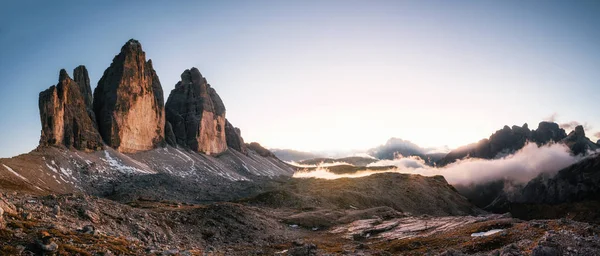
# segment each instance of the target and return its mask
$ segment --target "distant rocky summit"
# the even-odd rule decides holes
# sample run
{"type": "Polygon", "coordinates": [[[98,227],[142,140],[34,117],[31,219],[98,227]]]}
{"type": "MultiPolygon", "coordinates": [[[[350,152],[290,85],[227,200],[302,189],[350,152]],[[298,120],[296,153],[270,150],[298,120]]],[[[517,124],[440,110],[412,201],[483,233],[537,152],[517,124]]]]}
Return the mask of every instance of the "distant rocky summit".
{"type": "Polygon", "coordinates": [[[580,125],[575,127],[575,129],[566,137],[561,141],[571,149],[572,153],[576,155],[583,154],[587,153],[589,150],[593,151],[597,150],[600,146],[593,142],[588,138],[586,137],[585,132],[583,126],[580,125]]]}
{"type": "Polygon", "coordinates": [[[407,156],[420,156],[425,159],[424,154],[425,156],[426,150],[415,144],[410,141],[397,138],[390,138],[385,144],[375,148],[369,150],[368,153],[373,156],[379,159],[395,159],[398,155],[407,156]]]}
{"type": "Polygon", "coordinates": [[[178,145],[200,152],[208,154],[219,154],[227,149],[225,116],[226,110],[222,101],[214,89],[210,87],[206,80],[201,74],[197,68],[192,68],[183,72],[181,76],[181,81],[176,84],[169,97],[166,104],[167,121],[172,125],[173,131],[178,145]]]}
{"type": "Polygon", "coordinates": [[[311,159],[325,157],[321,155],[309,152],[305,152],[296,150],[288,149],[271,149],[272,152],[280,159],[284,161],[289,161],[287,162],[293,161],[297,162],[299,161],[311,159]]]}
{"type": "Polygon", "coordinates": [[[537,130],[530,130],[526,123],[522,127],[516,126],[510,127],[506,126],[492,134],[488,139],[484,139],[476,143],[461,147],[453,150],[437,163],[442,166],[446,165],[460,159],[468,157],[488,159],[492,159],[511,154],[524,147],[527,142],[533,142],[539,145],[550,143],[563,143],[569,147],[572,153],[576,155],[585,153],[589,150],[595,150],[599,147],[586,137],[582,126],[577,126],[574,131],[567,136],[566,132],[556,123],[546,121],[539,123],[537,130]]]}
{"type": "Polygon", "coordinates": [[[98,124],[99,132],[107,145],[121,152],[132,153],[152,149],[164,143],[164,134],[165,118],[163,92],[158,76],[153,68],[151,60],[146,61],[145,54],[140,43],[132,39],[123,46],[120,53],[114,57],[113,61],[109,68],[105,71],[94,92],[93,105],[98,124]]]}
{"type": "Polygon", "coordinates": [[[447,154],[443,152],[439,152],[439,149],[429,148],[425,148],[421,147],[410,141],[397,138],[390,138],[386,143],[377,147],[367,150],[368,154],[378,159],[386,159],[390,160],[395,159],[401,156],[404,157],[415,156],[420,158],[424,160],[426,164],[434,166],[440,159],[447,154]]]}

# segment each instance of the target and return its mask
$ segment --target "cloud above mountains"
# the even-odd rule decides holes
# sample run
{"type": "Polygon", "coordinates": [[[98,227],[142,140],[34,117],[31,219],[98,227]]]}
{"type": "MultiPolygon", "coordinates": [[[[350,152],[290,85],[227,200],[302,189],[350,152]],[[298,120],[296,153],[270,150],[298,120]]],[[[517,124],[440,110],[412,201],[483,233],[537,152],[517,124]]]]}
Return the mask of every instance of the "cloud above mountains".
{"type": "MultiPolygon", "coordinates": [[[[593,127],[586,122],[587,123],[581,123],[577,121],[562,122],[558,122],[558,117],[560,116],[556,112],[543,119],[545,121],[558,123],[560,128],[564,129],[568,132],[575,129],[576,126],[582,125],[584,128],[584,130],[588,131],[592,129],[593,127]]],[[[600,134],[600,132],[595,134],[600,134]]]]}
{"type": "Polygon", "coordinates": [[[559,123],[559,127],[566,130],[567,131],[574,130],[576,126],[582,125],[584,128],[584,130],[591,130],[592,128],[592,126],[591,126],[587,123],[582,124],[576,121],[572,121],[564,123],[559,123]]]}

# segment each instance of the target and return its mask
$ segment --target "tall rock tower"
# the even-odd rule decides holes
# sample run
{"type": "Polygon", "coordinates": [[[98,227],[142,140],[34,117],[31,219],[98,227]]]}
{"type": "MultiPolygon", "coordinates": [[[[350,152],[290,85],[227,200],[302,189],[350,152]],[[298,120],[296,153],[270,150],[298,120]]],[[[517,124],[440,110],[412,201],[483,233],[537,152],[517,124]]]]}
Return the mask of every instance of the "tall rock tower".
{"type": "Polygon", "coordinates": [[[147,61],[141,45],[138,41],[131,39],[121,48],[121,52],[115,56],[109,68],[105,70],[103,75],[94,91],[93,108],[97,122],[99,131],[105,143],[121,152],[128,153],[133,153],[152,149],[164,143],[165,112],[163,106],[164,102],[163,91],[158,76],[153,68],[151,60],[147,61]]]}
{"type": "MultiPolygon", "coordinates": [[[[80,150],[97,150],[103,148],[102,140],[94,122],[86,110],[87,100],[85,95],[82,91],[86,90],[91,91],[88,84],[79,84],[70,78],[64,69],[60,71],[58,84],[40,93],[39,98],[39,103],[40,117],[42,125],[42,131],[40,141],[40,145],[45,146],[63,146],[80,150]]],[[[82,80],[89,80],[85,67],[81,66],[75,70],[82,80]]]]}
{"type": "Polygon", "coordinates": [[[227,150],[225,110],[224,104],[214,89],[210,87],[206,80],[196,68],[192,68],[183,72],[181,76],[181,81],[176,84],[175,89],[172,90],[166,104],[166,117],[171,126],[176,139],[177,144],[191,149],[195,151],[211,155],[217,154],[227,150]]]}

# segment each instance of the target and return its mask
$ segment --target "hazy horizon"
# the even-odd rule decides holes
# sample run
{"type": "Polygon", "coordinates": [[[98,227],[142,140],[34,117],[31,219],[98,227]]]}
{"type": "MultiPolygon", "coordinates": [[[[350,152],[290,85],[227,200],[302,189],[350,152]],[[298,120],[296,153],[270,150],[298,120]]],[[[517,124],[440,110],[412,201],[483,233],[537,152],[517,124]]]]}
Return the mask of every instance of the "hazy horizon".
{"type": "Polygon", "coordinates": [[[119,3],[41,2],[36,9],[27,8],[27,4],[15,1],[0,3],[0,79],[0,121],[0,158],[28,152],[37,146],[41,129],[38,107],[38,93],[57,83],[59,70],[65,68],[71,76],[73,68],[83,64],[88,68],[93,89],[121,46],[131,37],[139,40],[158,73],[166,98],[185,69],[197,67],[221,96],[227,109],[227,118],[242,131],[242,135],[247,142],[256,141],[269,148],[292,149],[311,152],[341,150],[346,151],[368,149],[382,144],[393,137],[409,140],[422,147],[456,147],[479,141],[504,126],[528,124],[534,130],[540,121],[549,119],[567,125],[574,121],[585,125],[587,136],[596,142],[600,124],[596,110],[600,108],[600,57],[599,2],[521,2],[515,1],[476,3],[472,2],[416,1],[399,2],[325,1],[286,3],[271,1],[216,3],[151,1],[119,3]]]}

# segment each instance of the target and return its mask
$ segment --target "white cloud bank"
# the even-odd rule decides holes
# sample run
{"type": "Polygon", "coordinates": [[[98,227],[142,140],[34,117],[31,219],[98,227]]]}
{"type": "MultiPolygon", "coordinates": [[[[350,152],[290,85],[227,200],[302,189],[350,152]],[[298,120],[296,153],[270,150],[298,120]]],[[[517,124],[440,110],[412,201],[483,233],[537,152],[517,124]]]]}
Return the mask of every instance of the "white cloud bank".
{"type": "Polygon", "coordinates": [[[349,177],[361,177],[383,172],[392,172],[414,174],[418,174],[426,176],[443,175],[450,184],[457,185],[481,184],[486,182],[504,179],[511,180],[516,184],[523,184],[543,173],[553,175],[560,170],[582,159],[582,157],[572,155],[567,147],[562,144],[550,144],[539,147],[534,143],[529,143],[514,154],[502,158],[489,160],[472,158],[461,160],[443,167],[437,168],[426,165],[424,161],[417,157],[401,157],[394,160],[382,160],[369,165],[368,167],[383,166],[396,166],[386,171],[367,170],[349,174],[335,174],[328,171],[326,167],[322,166],[313,171],[307,172],[297,172],[293,177],[302,178],[312,177],[330,179],[349,177]]]}

